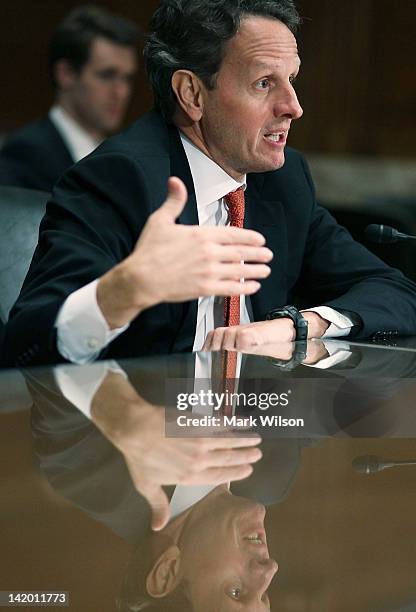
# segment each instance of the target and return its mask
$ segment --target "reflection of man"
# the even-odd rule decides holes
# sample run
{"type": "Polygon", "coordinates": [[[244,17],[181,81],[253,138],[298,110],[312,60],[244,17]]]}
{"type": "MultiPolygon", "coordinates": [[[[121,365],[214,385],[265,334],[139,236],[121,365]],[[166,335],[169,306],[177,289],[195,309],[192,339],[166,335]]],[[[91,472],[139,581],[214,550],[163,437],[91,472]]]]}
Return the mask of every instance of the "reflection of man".
{"type": "Polygon", "coordinates": [[[153,19],[145,56],[158,110],[144,117],[123,134],[103,144],[94,154],[71,169],[58,184],[42,228],[38,251],[5,333],[6,362],[30,364],[67,359],[81,364],[101,356],[118,357],[208,348],[245,349],[253,345],[294,339],[301,318],[282,313],[281,306],[293,302],[310,310],[303,314],[309,325],[309,337],[340,336],[357,333],[364,337],[380,332],[408,334],[416,332],[416,286],[361,247],[315,202],[312,181],[302,156],[284,146],[292,122],[303,114],[293,86],[300,65],[294,33],[299,18],[291,0],[231,2],[208,3],[197,0],[163,0],[153,19]],[[241,185],[244,189],[245,227],[224,227],[232,214],[229,194],[233,192],[241,219],[241,185]],[[223,304],[213,296],[243,295],[234,308],[233,326],[225,328],[223,304]],[[168,183],[169,198],[163,203],[168,183]]]}
{"type": "Polygon", "coordinates": [[[149,549],[145,555],[142,542],[131,562],[124,587],[121,611],[147,609],[146,603],[153,602],[155,610],[191,610],[198,612],[209,610],[224,611],[240,610],[255,612],[270,610],[270,603],[267,592],[270,584],[278,569],[276,561],[270,558],[264,526],[265,507],[255,501],[232,495],[225,486],[220,486],[176,518],[161,532],[149,536],[145,547],[149,549]]]}
{"type": "Polygon", "coordinates": [[[49,65],[50,75],[55,92],[55,103],[47,117],[26,126],[11,136],[6,142],[0,156],[0,162],[4,176],[0,175],[1,183],[49,191],[62,173],[75,162],[94,150],[101,141],[120,127],[130,97],[136,65],[137,28],[134,24],[101,8],[90,6],[77,8],[66,17],[53,34],[49,47],[49,65]]]}
{"type": "Polygon", "coordinates": [[[246,497],[262,498],[259,489],[274,501],[280,500],[292,482],[298,466],[299,450],[296,440],[284,441],[274,454],[272,480],[243,483],[242,494],[236,481],[248,473],[245,468],[259,459],[253,446],[259,442],[259,437],[217,438],[218,448],[209,439],[169,438],[160,429],[159,409],[141,399],[115,364],[103,363],[83,368],[61,367],[54,370],[57,382],[66,386],[72,401],[88,414],[89,392],[97,386],[84,372],[99,375],[102,368],[105,378],[93,397],[90,416],[99,429],[124,455],[131,479],[115,451],[57,391],[52,381],[53,372],[45,370],[28,373],[28,380],[35,402],[32,417],[35,444],[41,466],[52,486],[68,499],[133,543],[137,549],[130,563],[123,591],[121,610],[137,610],[151,602],[154,610],[232,610],[236,601],[249,610],[269,610],[267,588],[277,570],[277,564],[269,556],[264,525],[265,506],[246,497]],[[157,528],[163,528],[157,535],[149,530],[149,510],[132,487],[133,483],[143,496],[154,492],[163,484],[177,484],[163,492],[167,505],[163,512],[164,502],[160,495],[152,509],[152,527],[157,513],[166,515],[157,528]],[[232,480],[230,492],[227,483],[216,487],[217,483],[232,480]],[[105,374],[106,367],[114,368],[105,374]]]}

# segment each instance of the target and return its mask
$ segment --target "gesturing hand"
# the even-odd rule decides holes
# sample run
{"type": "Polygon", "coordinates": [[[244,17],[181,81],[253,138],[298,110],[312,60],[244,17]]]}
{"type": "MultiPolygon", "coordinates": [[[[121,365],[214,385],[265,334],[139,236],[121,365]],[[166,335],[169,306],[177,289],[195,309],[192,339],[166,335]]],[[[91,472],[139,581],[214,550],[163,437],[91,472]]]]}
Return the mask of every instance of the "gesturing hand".
{"type": "Polygon", "coordinates": [[[179,225],[175,222],[184,208],[187,198],[186,188],[180,179],[171,176],[168,185],[168,198],[161,207],[150,216],[131,255],[100,279],[97,290],[97,300],[106,319],[111,328],[119,327],[133,319],[142,310],[161,302],[180,302],[207,296],[249,295],[255,293],[260,287],[258,280],[265,278],[271,273],[267,264],[273,257],[272,252],[264,246],[264,237],[255,231],[231,227],[207,227],[179,225]]]}

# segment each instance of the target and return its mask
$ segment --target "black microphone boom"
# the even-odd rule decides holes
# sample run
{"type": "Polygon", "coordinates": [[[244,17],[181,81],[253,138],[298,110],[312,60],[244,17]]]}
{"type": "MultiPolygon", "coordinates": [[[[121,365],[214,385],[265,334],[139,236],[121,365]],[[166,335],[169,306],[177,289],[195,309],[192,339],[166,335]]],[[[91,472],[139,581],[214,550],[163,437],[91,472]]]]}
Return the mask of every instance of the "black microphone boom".
{"type": "Polygon", "coordinates": [[[400,232],[396,229],[386,225],[380,224],[371,224],[366,227],[365,231],[365,235],[368,240],[380,244],[388,244],[395,243],[402,240],[416,240],[416,236],[408,235],[400,232]]]}
{"type": "Polygon", "coordinates": [[[358,456],[352,461],[352,466],[355,471],[362,474],[373,474],[389,468],[407,466],[416,466],[416,461],[414,460],[395,461],[383,459],[373,455],[358,456]]]}

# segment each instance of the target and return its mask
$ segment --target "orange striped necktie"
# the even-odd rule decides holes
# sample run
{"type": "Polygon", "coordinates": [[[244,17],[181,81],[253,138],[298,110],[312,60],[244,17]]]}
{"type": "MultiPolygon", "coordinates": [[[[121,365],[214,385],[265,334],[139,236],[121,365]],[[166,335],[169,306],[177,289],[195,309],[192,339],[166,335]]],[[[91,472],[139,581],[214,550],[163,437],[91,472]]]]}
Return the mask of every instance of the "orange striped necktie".
{"type": "MultiPolygon", "coordinates": [[[[235,191],[227,194],[224,198],[228,211],[230,225],[236,227],[243,228],[245,207],[244,188],[240,187],[235,191]]],[[[224,351],[222,354],[222,362],[221,366],[223,383],[222,384],[223,390],[233,394],[235,383],[237,364],[237,352],[233,351],[224,351]]],[[[240,295],[224,297],[224,326],[236,326],[240,324],[240,295]]],[[[222,408],[223,415],[232,416],[232,402],[224,401],[222,408]]]]}
{"type": "MultiPolygon", "coordinates": [[[[240,187],[235,191],[228,194],[223,198],[227,206],[230,224],[232,226],[242,228],[244,221],[245,202],[244,193],[244,188],[240,187]]],[[[233,296],[224,298],[224,326],[234,326],[240,324],[240,296],[233,296]]]]}

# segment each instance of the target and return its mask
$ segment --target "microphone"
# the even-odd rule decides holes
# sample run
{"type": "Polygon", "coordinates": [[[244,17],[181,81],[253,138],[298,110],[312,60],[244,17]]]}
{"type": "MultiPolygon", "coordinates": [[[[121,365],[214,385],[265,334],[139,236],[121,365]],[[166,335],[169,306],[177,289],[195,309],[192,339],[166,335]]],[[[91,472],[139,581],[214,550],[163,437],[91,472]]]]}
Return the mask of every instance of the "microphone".
{"type": "Polygon", "coordinates": [[[352,463],[352,467],[356,472],[367,475],[376,473],[392,467],[409,466],[416,466],[416,460],[394,461],[383,459],[373,455],[363,455],[355,458],[352,463]]]}
{"type": "Polygon", "coordinates": [[[365,231],[365,235],[368,240],[380,244],[388,244],[395,243],[402,240],[416,240],[416,236],[405,234],[400,232],[396,229],[386,225],[380,224],[371,224],[366,227],[365,231]]]}

